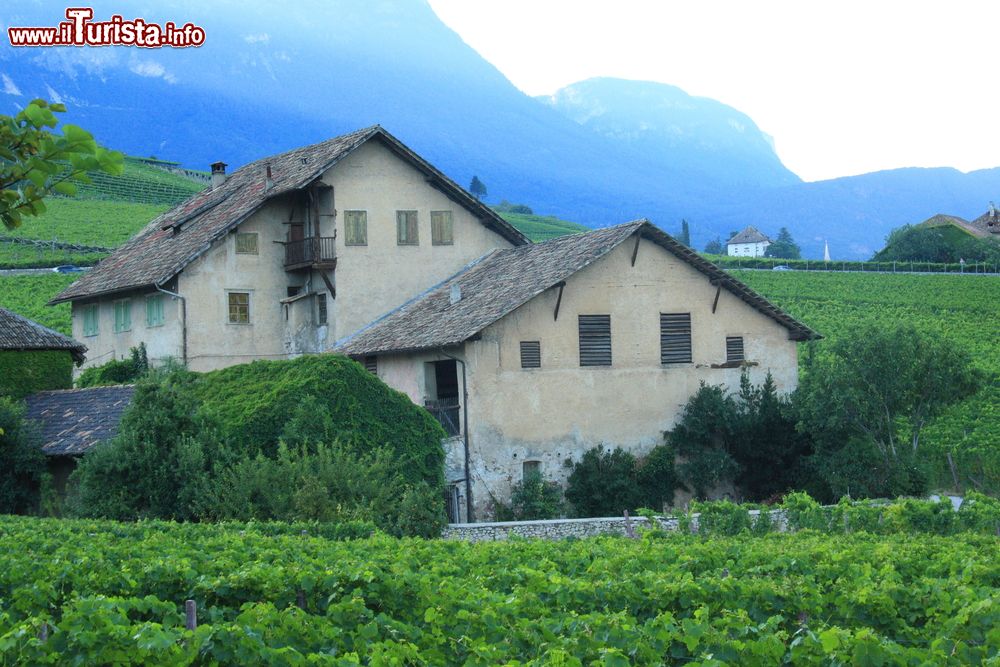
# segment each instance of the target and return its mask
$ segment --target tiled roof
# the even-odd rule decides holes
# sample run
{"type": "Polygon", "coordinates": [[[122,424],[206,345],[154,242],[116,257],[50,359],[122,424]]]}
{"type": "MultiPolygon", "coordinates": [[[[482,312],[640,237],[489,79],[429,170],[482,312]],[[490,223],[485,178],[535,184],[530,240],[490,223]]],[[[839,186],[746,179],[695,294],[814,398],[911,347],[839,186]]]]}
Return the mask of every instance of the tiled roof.
{"type": "Polygon", "coordinates": [[[361,355],[435,348],[462,343],[544,291],[556,285],[609,252],[636,233],[654,242],[692,266],[753,307],[786,327],[794,340],[809,340],[820,336],[773,305],[760,295],[645,220],[640,220],[613,227],[559,238],[544,243],[493,251],[463,269],[458,273],[334,345],[334,351],[349,355],[361,355]]]}
{"type": "Polygon", "coordinates": [[[79,364],[83,362],[87,347],[73,339],[22,316],[0,307],[0,350],[66,350],[70,352],[74,360],[79,364]]]}
{"type": "Polygon", "coordinates": [[[978,238],[982,238],[988,236],[988,232],[983,228],[981,228],[959,217],[945,214],[938,214],[920,223],[920,226],[929,227],[938,227],[952,225],[978,238]]]}
{"type": "Polygon", "coordinates": [[[771,240],[754,227],[749,226],[731,238],[727,243],[727,245],[735,244],[758,243],[769,242],[771,240]]]}
{"type": "Polygon", "coordinates": [[[980,230],[994,234],[1000,234],[1000,213],[996,209],[991,207],[991,209],[970,223],[974,227],[980,230]]]}
{"type": "Polygon", "coordinates": [[[319,143],[255,161],[234,172],[220,187],[206,189],[150,222],[141,232],[54,298],[50,304],[165,283],[210,248],[212,244],[263,206],[269,199],[307,187],[331,167],[372,138],[379,140],[397,155],[425,173],[430,182],[473,213],[486,225],[516,245],[527,243],[527,239],[512,226],[379,126],[373,126],[319,143]],[[272,184],[265,190],[265,172],[271,166],[272,184]]]}
{"type": "Polygon", "coordinates": [[[74,456],[84,454],[96,445],[112,438],[117,432],[121,416],[133,397],[134,385],[102,387],[38,392],[26,397],[26,417],[39,423],[40,427],[43,453],[52,456],[74,456]]]}

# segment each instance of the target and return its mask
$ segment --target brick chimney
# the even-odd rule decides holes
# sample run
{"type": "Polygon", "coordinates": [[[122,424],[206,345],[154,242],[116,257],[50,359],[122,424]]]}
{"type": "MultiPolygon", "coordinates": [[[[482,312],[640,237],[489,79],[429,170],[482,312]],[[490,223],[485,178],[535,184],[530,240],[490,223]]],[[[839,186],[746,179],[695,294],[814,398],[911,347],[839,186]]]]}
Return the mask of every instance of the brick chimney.
{"type": "Polygon", "coordinates": [[[219,161],[211,164],[211,184],[213,189],[220,187],[226,180],[226,170],[227,164],[223,162],[219,161]]]}

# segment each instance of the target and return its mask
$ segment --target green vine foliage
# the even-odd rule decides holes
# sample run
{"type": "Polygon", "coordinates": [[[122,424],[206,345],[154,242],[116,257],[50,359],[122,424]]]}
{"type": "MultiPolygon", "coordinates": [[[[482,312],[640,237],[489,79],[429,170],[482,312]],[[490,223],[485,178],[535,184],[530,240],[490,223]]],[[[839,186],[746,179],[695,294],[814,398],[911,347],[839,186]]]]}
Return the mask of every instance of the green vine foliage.
{"type": "Polygon", "coordinates": [[[73,361],[69,352],[57,350],[23,351],[0,350],[0,395],[6,395],[18,399],[39,391],[72,388],[73,361]]]}
{"type": "Polygon", "coordinates": [[[24,419],[24,405],[8,397],[0,396],[0,514],[10,514],[31,512],[37,509],[41,489],[46,481],[47,474],[46,459],[41,450],[39,440],[31,423],[24,419]]]}
{"type": "Polygon", "coordinates": [[[562,516],[564,511],[563,492],[561,487],[558,483],[545,480],[540,471],[531,471],[525,475],[522,480],[512,486],[510,504],[496,503],[496,518],[500,521],[516,521],[550,519],[562,516]]]}
{"type": "Polygon", "coordinates": [[[149,365],[145,343],[140,343],[138,347],[131,348],[129,358],[119,360],[113,359],[101,365],[87,368],[79,376],[76,383],[79,388],[88,387],[127,384],[133,383],[149,372],[149,365]]]}

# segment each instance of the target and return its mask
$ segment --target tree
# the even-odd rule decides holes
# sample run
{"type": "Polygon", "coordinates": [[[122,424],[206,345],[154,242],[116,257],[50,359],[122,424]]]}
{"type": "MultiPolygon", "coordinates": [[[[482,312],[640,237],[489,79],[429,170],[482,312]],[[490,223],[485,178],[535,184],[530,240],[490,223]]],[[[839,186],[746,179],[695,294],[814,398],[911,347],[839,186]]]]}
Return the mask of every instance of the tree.
{"type": "Polygon", "coordinates": [[[721,255],[726,253],[726,250],[719,237],[716,237],[705,246],[704,253],[721,255]]]}
{"type": "Polygon", "coordinates": [[[776,240],[769,245],[765,253],[765,257],[788,259],[801,259],[800,247],[795,243],[789,231],[786,227],[782,227],[776,240]]]}
{"type": "Polygon", "coordinates": [[[19,226],[25,215],[38,216],[46,210],[42,199],[52,193],[75,195],[77,182],[90,183],[87,172],[100,171],[119,175],[123,169],[123,155],[100,147],[90,133],[74,125],[63,124],[61,134],[50,132],[58,123],[55,114],[65,112],[65,106],[35,99],[15,116],[0,115],[0,216],[6,228],[13,229],[19,226]]]}
{"type": "Polygon", "coordinates": [[[476,175],[474,175],[470,184],[469,190],[477,199],[482,200],[488,193],[486,186],[476,175]]]}
{"type": "Polygon", "coordinates": [[[40,487],[46,475],[46,458],[41,449],[37,434],[24,418],[24,405],[7,397],[0,396],[0,514],[26,513],[37,507],[40,487]]]}
{"type": "Polygon", "coordinates": [[[836,467],[830,468],[831,462],[858,461],[866,457],[876,467],[868,493],[891,494],[922,492],[918,457],[921,433],[926,425],[949,406],[966,398],[978,389],[981,373],[974,368],[969,355],[940,334],[919,330],[907,323],[885,328],[870,324],[858,328],[848,337],[838,340],[827,355],[809,364],[796,397],[801,429],[811,434],[819,450],[821,471],[829,480],[836,467]]]}
{"type": "Polygon", "coordinates": [[[690,233],[689,225],[686,219],[682,219],[682,228],[680,237],[680,241],[685,245],[689,247],[691,246],[690,233]]]}

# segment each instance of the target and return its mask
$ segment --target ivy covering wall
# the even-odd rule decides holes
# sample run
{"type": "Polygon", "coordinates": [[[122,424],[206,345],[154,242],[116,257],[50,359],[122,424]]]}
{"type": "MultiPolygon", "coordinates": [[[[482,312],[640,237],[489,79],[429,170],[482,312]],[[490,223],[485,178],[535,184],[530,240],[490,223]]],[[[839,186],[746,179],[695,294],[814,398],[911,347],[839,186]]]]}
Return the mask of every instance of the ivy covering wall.
{"type": "Polygon", "coordinates": [[[5,350],[0,352],[0,395],[9,395],[16,399],[20,399],[27,395],[38,391],[71,388],[73,362],[69,352],[60,350],[26,351],[13,351],[5,350]]]}

